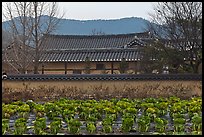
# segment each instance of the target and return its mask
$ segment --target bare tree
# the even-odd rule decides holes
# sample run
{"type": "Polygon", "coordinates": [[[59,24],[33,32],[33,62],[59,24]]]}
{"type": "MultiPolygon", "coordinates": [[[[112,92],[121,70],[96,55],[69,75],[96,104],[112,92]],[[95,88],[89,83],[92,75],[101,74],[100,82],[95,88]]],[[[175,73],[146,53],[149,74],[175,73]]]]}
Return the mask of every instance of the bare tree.
{"type": "Polygon", "coordinates": [[[85,64],[84,73],[86,74],[90,74],[91,72],[90,68],[91,70],[91,64],[90,59],[91,58],[87,57],[85,59],[85,64]]]}
{"type": "Polygon", "coordinates": [[[105,33],[100,30],[101,31],[97,31],[96,29],[93,29],[91,33],[91,35],[105,35],[105,33]]]}
{"type": "MultiPolygon", "coordinates": [[[[22,73],[25,73],[25,70],[31,65],[31,63],[34,68],[34,73],[36,74],[38,73],[39,61],[42,51],[42,46],[41,42],[46,38],[41,36],[52,33],[56,28],[59,23],[60,19],[64,16],[62,15],[59,17],[57,14],[57,3],[55,2],[14,2],[10,3],[7,3],[5,9],[6,13],[3,13],[6,19],[10,20],[9,29],[13,36],[13,38],[17,39],[22,44],[18,44],[14,43],[15,47],[21,45],[21,51],[20,58],[23,58],[23,61],[16,61],[18,67],[22,68],[22,73]],[[26,52],[26,48],[32,50],[26,52]],[[21,38],[23,39],[19,39],[19,36],[23,37],[21,38]],[[32,57],[31,57],[27,55],[32,55],[32,57]],[[13,17],[17,16],[17,18],[13,17]],[[58,18],[55,17],[58,16],[58,18]]],[[[17,66],[12,64],[14,59],[12,59],[12,61],[7,60],[11,66],[15,67],[17,66]]],[[[16,57],[13,58],[17,58],[17,55],[16,57]]]]}
{"type": "Polygon", "coordinates": [[[119,69],[118,67],[120,74],[128,73],[127,72],[128,68],[128,64],[125,59],[126,58],[122,58],[121,62],[119,64],[119,69]]]}
{"type": "MultiPolygon", "coordinates": [[[[19,2],[17,3],[7,3],[5,9],[6,7],[5,13],[3,13],[5,18],[9,20],[10,20],[9,25],[8,32],[11,36],[9,41],[7,40],[6,46],[3,47],[3,58],[7,64],[11,67],[18,73],[26,73],[24,72],[28,69],[30,62],[31,64],[30,56],[27,54],[30,54],[26,45],[30,43],[25,43],[28,42],[29,42],[31,37],[30,33],[31,33],[29,28],[28,30],[28,23],[30,22],[28,18],[25,17],[27,16],[31,16],[31,9],[30,11],[31,6],[29,3],[25,2],[19,2]],[[18,18],[15,18],[16,15],[18,15],[18,18]],[[13,12],[17,11],[16,12],[16,13],[13,12]]],[[[6,39],[1,39],[4,40],[6,39]]]]}
{"type": "Polygon", "coordinates": [[[201,44],[202,36],[202,2],[159,2],[154,8],[155,13],[150,15],[152,18],[152,22],[149,26],[149,31],[164,45],[159,47],[161,49],[165,52],[168,57],[168,58],[169,63],[173,63],[176,61],[171,59],[174,59],[178,55],[180,59],[185,60],[185,61],[179,63],[184,63],[182,64],[177,63],[176,67],[178,68],[179,65],[185,66],[189,66],[191,68],[191,72],[196,73],[198,73],[198,70],[199,66],[202,62],[202,42],[201,44]],[[174,54],[167,49],[169,48],[174,49],[174,54]],[[157,25],[154,24],[159,24],[157,25]]]}

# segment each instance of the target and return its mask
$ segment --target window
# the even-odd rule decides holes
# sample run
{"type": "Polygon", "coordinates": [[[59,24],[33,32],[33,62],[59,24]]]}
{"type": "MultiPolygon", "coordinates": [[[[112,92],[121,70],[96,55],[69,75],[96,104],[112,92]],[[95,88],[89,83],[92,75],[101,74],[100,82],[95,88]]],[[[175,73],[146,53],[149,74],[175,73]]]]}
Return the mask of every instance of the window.
{"type": "Polygon", "coordinates": [[[105,69],[105,65],[103,64],[96,64],[96,68],[97,70],[101,70],[105,69]]]}
{"type": "Polygon", "coordinates": [[[81,70],[73,70],[73,74],[81,74],[81,70]]]}

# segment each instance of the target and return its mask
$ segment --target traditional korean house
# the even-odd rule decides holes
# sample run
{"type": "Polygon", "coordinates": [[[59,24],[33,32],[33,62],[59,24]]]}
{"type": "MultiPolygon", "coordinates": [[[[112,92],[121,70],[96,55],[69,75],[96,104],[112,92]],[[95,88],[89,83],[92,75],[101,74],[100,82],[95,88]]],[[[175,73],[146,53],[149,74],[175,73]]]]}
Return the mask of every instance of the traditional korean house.
{"type": "Polygon", "coordinates": [[[149,39],[149,35],[148,31],[143,33],[120,34],[114,35],[45,35],[42,44],[42,51],[40,59],[40,63],[39,72],[45,74],[83,74],[87,73],[94,74],[117,74],[121,73],[120,68],[121,62],[125,62],[126,66],[126,73],[139,73],[140,69],[140,61],[141,57],[139,48],[144,45],[143,39],[149,39]]]}
{"type": "MultiPolygon", "coordinates": [[[[149,32],[144,32],[142,33],[119,34],[107,35],[44,35],[43,37],[39,51],[39,63],[38,72],[41,74],[120,74],[122,73],[137,74],[142,72],[144,68],[142,66],[141,61],[144,61],[142,48],[145,46],[151,46],[153,41],[160,42],[164,43],[167,47],[171,47],[172,45],[179,44],[166,39],[157,40],[152,37],[149,32]]],[[[8,73],[22,73],[23,68],[25,68],[24,72],[29,73],[33,73],[35,51],[34,47],[27,46],[27,48],[22,47],[22,43],[9,41],[11,42],[4,42],[2,48],[2,70],[4,70],[8,73]],[[20,70],[16,71],[15,66],[20,70]]],[[[147,61],[148,59],[153,61],[158,57],[154,56],[157,54],[148,55],[147,61]]],[[[182,41],[178,43],[181,44],[186,44],[186,41],[182,41]]],[[[149,70],[153,72],[151,73],[156,73],[155,70],[149,70]]],[[[187,58],[184,58],[185,61],[188,61],[187,58]]]]}

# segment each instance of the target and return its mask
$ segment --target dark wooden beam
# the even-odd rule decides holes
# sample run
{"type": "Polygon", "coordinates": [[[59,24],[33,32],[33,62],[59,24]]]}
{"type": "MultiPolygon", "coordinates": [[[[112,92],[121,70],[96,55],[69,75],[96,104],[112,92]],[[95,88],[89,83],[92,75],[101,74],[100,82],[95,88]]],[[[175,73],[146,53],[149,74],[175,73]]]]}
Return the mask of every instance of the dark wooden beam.
{"type": "Polygon", "coordinates": [[[141,65],[140,67],[141,63],[140,61],[137,61],[137,72],[140,73],[141,69],[141,65]]]}
{"type": "Polygon", "coordinates": [[[44,65],[42,63],[42,74],[44,74],[44,65]]]}
{"type": "Polygon", "coordinates": [[[137,61],[135,61],[135,74],[137,74],[137,61]]]}
{"type": "Polygon", "coordinates": [[[113,66],[113,62],[111,62],[111,74],[113,74],[113,69],[114,71],[113,66]]]}
{"type": "Polygon", "coordinates": [[[67,74],[67,62],[65,62],[65,74],[67,74]]]}

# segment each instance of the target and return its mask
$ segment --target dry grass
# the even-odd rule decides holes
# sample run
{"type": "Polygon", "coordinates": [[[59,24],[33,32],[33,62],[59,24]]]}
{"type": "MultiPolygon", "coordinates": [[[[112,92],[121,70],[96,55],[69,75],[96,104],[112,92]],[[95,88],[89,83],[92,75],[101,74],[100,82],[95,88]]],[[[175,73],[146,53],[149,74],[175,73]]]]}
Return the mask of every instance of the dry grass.
{"type": "Polygon", "coordinates": [[[122,98],[140,98],[155,97],[153,98],[162,97],[166,97],[175,96],[179,97],[183,99],[187,99],[193,96],[201,96],[202,94],[202,83],[200,83],[192,85],[185,85],[181,83],[176,84],[172,85],[163,85],[160,83],[146,83],[146,84],[134,86],[130,85],[127,84],[122,87],[118,88],[118,87],[114,85],[110,88],[109,86],[105,86],[101,84],[97,85],[90,86],[88,89],[83,89],[79,88],[76,86],[66,86],[62,87],[41,85],[42,86],[34,87],[29,87],[29,85],[25,84],[24,83],[24,88],[20,89],[16,89],[6,88],[2,94],[2,102],[8,103],[14,101],[21,100],[25,101],[31,99],[35,101],[46,101],[55,100],[60,98],[81,99],[99,99],[122,98]],[[195,89],[197,89],[196,91],[195,93],[195,89]]]}

